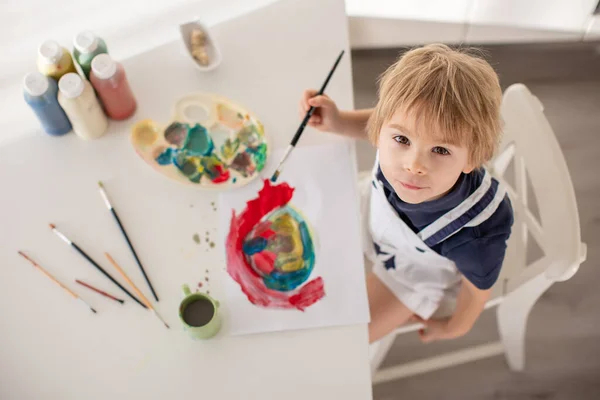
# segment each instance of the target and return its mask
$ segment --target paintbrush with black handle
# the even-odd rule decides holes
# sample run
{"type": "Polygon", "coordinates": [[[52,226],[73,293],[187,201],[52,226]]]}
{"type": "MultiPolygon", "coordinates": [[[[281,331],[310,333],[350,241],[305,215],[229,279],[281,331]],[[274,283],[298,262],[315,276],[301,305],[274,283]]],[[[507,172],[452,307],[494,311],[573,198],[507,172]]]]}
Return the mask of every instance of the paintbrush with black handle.
{"type": "MultiPolygon", "coordinates": [[[[313,105],[307,112],[305,116],[297,130],[290,144],[287,148],[275,172],[271,178],[271,181],[274,182],[277,180],[282,170],[284,163],[289,156],[291,152],[295,147],[307,124],[316,109],[313,105]]],[[[325,89],[337,67],[341,59],[345,52],[346,51],[342,50],[335,62],[322,86],[316,96],[323,94],[325,89]]]]}

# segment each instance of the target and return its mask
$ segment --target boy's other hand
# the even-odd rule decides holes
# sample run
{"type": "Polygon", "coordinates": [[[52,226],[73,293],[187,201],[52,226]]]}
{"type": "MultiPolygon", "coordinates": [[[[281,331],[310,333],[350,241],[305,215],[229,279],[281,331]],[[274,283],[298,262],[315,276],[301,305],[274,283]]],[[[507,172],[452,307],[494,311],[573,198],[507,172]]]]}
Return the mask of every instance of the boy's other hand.
{"type": "Polygon", "coordinates": [[[340,132],[342,125],[342,116],[335,102],[328,96],[324,94],[317,96],[318,91],[313,89],[308,89],[303,92],[300,104],[299,114],[302,120],[312,105],[316,109],[308,122],[308,125],[321,131],[332,132],[340,132]]]}

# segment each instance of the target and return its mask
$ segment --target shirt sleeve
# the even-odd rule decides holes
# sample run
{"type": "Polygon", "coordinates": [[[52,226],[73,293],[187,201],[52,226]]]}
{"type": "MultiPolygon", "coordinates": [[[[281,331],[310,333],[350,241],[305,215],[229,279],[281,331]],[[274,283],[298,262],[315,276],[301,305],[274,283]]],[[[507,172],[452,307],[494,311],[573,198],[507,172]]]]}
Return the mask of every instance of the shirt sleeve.
{"type": "Polygon", "coordinates": [[[486,290],[492,287],[497,280],[503,263],[508,239],[510,235],[513,222],[513,212],[509,199],[505,198],[494,214],[490,218],[475,229],[476,235],[471,240],[465,241],[447,250],[445,256],[455,262],[457,269],[472,283],[481,290],[486,290]]]}

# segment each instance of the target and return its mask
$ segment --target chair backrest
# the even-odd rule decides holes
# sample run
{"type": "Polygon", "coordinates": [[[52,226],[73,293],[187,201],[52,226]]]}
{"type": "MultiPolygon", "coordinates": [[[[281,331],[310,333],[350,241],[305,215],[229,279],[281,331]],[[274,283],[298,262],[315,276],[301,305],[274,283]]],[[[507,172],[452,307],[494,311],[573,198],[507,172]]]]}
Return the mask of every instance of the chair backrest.
{"type": "Polygon", "coordinates": [[[564,157],[552,129],[543,112],[543,105],[523,84],[515,84],[506,89],[503,97],[502,114],[504,125],[504,134],[498,155],[491,163],[490,172],[506,186],[514,209],[515,221],[502,271],[495,292],[506,294],[540,273],[544,273],[548,279],[555,281],[569,279],[576,272],[579,265],[585,258],[585,245],[581,242],[579,216],[572,183],[564,157]],[[532,260],[528,258],[528,252],[535,242],[542,254],[540,258],[532,260]]]}

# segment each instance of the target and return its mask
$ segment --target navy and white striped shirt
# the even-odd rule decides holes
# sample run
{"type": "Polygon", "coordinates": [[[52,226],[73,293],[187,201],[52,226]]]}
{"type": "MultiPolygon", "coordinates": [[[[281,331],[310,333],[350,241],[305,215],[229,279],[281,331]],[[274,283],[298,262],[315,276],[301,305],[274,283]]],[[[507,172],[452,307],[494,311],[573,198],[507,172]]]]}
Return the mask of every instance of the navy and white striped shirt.
{"type": "MultiPolygon", "coordinates": [[[[489,289],[497,280],[503,261],[506,249],[506,242],[510,235],[513,222],[513,210],[509,199],[506,195],[495,212],[485,221],[475,227],[463,227],[460,231],[439,243],[429,247],[435,252],[453,261],[460,272],[479,289],[489,289]]],[[[382,182],[385,194],[389,202],[410,229],[417,233],[460,204],[474,192],[481,184],[485,172],[480,169],[467,174],[462,174],[450,192],[439,199],[418,204],[410,204],[403,201],[397,196],[392,187],[385,178],[379,167],[376,178],[382,182]]]]}

